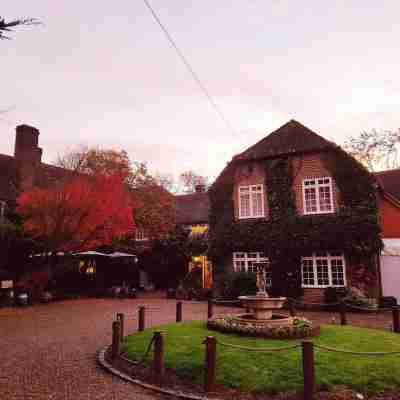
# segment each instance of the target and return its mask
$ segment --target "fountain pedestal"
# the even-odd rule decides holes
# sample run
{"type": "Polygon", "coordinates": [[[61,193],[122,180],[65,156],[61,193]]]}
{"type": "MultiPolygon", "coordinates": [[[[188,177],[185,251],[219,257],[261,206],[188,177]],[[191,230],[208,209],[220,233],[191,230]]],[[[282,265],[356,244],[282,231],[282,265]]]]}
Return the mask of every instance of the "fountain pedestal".
{"type": "Polygon", "coordinates": [[[244,307],[250,310],[255,320],[267,320],[272,318],[272,314],[273,310],[281,309],[286,299],[285,297],[271,298],[264,294],[258,294],[255,296],[240,296],[239,299],[244,307]]]}
{"type": "Polygon", "coordinates": [[[284,303],[287,299],[284,297],[269,297],[266,292],[258,292],[256,296],[240,296],[239,299],[244,307],[250,311],[254,320],[260,321],[272,320],[273,316],[273,311],[282,308],[284,303]]]}

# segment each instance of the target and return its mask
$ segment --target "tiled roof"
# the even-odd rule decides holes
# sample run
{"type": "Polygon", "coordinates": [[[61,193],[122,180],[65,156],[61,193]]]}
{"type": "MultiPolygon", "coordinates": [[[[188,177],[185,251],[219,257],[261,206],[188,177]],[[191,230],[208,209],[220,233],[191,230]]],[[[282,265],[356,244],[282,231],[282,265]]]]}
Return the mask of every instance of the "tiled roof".
{"type": "Polygon", "coordinates": [[[14,157],[2,154],[0,154],[0,200],[14,200],[16,196],[17,192],[17,170],[15,161],[14,157]]]}
{"type": "Polygon", "coordinates": [[[176,207],[175,211],[176,223],[181,224],[185,224],[190,225],[197,224],[208,223],[210,204],[209,197],[207,192],[197,192],[199,193],[194,193],[182,195],[175,195],[175,203],[176,207]]]}
{"type": "Polygon", "coordinates": [[[40,187],[45,188],[60,182],[61,180],[72,177],[78,173],[67,169],[52,165],[48,164],[41,163],[38,169],[37,173],[35,177],[35,184],[40,187]]]}
{"type": "Polygon", "coordinates": [[[323,150],[329,148],[335,148],[337,145],[325,139],[295,120],[291,120],[243,152],[235,156],[233,160],[249,160],[275,157],[281,155],[323,150]]]}
{"type": "MultiPolygon", "coordinates": [[[[19,181],[17,163],[15,157],[3,154],[0,154],[0,200],[14,201],[18,195],[19,181]]],[[[58,167],[47,164],[41,163],[35,175],[35,184],[39,187],[48,187],[55,184],[61,180],[71,176],[74,172],[58,167]]]]}
{"type": "Polygon", "coordinates": [[[375,172],[373,174],[377,179],[383,190],[400,201],[400,167],[399,169],[395,169],[383,171],[375,172]]]}

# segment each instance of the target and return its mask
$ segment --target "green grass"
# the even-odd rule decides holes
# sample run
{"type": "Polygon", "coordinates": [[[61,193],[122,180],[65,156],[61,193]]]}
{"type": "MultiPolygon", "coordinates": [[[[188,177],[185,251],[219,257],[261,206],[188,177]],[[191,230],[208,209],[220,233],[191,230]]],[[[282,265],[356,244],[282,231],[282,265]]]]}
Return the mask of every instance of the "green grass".
{"type": "MultiPolygon", "coordinates": [[[[225,342],[253,347],[276,347],[294,344],[294,341],[282,340],[273,340],[241,337],[237,335],[220,333],[208,330],[204,321],[197,321],[185,323],[167,325],[146,330],[127,337],[124,342],[123,349],[131,359],[140,359],[145,350],[154,331],[159,330],[166,332],[165,347],[165,367],[174,369],[179,376],[201,383],[203,379],[204,349],[203,341],[205,336],[212,335],[225,342]]],[[[283,392],[293,390],[301,390],[302,382],[302,369],[301,348],[277,353],[254,353],[218,346],[217,351],[217,382],[231,388],[238,388],[249,391],[283,392]]],[[[362,392],[375,393],[382,390],[392,390],[400,387],[400,356],[358,356],[333,353],[315,349],[315,364],[317,384],[330,388],[336,385],[344,385],[362,392]]],[[[322,325],[320,336],[312,340],[316,343],[347,350],[360,351],[400,351],[400,334],[363,328],[322,325]]]]}

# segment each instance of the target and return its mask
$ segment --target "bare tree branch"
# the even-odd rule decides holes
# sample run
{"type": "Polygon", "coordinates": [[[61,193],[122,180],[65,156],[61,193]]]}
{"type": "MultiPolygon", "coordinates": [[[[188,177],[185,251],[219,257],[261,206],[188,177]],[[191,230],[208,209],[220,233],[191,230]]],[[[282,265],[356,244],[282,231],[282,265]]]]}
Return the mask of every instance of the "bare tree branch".
{"type": "Polygon", "coordinates": [[[36,18],[32,18],[18,19],[6,22],[5,19],[0,17],[0,39],[11,39],[11,37],[5,35],[4,33],[7,32],[12,32],[16,27],[21,26],[41,25],[43,23],[36,18]]]}

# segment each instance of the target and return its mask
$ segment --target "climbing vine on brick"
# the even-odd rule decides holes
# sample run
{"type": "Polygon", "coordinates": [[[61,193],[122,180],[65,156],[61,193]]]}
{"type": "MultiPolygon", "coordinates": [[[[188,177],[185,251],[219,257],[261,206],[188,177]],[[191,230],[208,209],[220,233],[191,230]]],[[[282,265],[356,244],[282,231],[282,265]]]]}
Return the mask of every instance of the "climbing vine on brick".
{"type": "Polygon", "coordinates": [[[223,267],[227,259],[231,262],[233,251],[262,251],[270,258],[273,269],[272,279],[275,286],[274,291],[278,292],[288,285],[288,275],[295,282],[294,286],[298,288],[300,282],[299,269],[301,256],[317,251],[342,251],[354,260],[367,258],[373,261],[373,255],[382,248],[376,200],[376,188],[374,179],[365,169],[343,151],[338,149],[325,155],[323,160],[334,179],[340,191],[340,208],[335,214],[298,216],[293,189],[293,174],[291,158],[277,158],[264,161],[269,215],[269,219],[254,219],[235,221],[234,214],[233,196],[235,169],[235,162],[231,163],[210,190],[211,209],[210,218],[210,255],[217,270],[223,267]]]}

